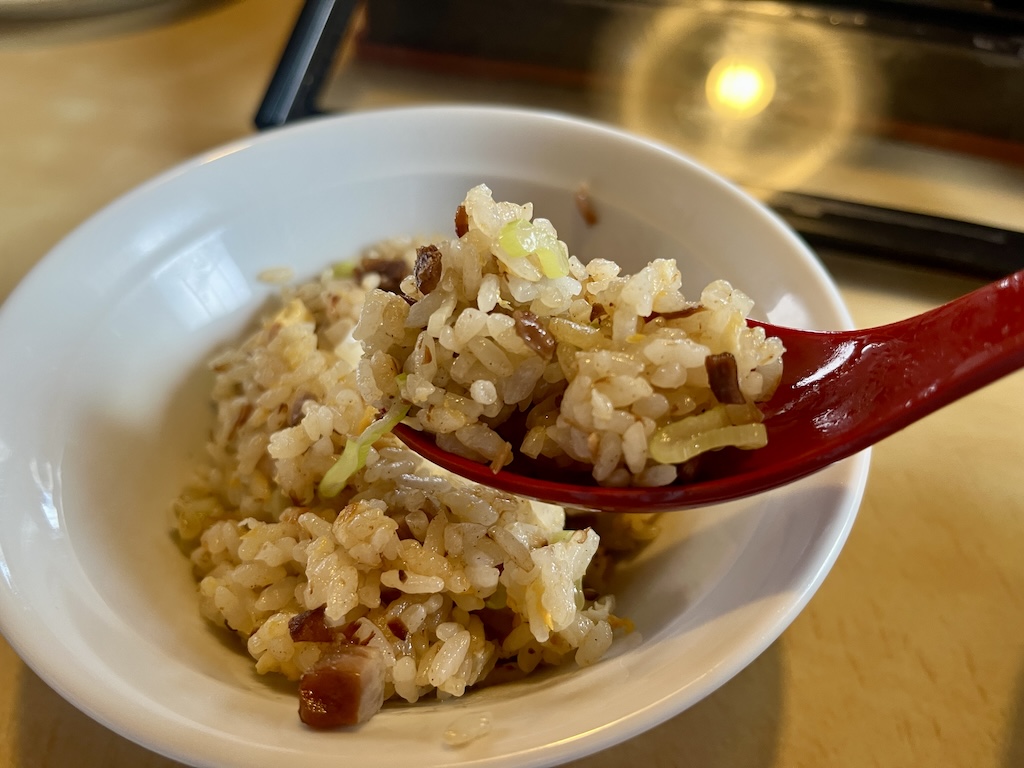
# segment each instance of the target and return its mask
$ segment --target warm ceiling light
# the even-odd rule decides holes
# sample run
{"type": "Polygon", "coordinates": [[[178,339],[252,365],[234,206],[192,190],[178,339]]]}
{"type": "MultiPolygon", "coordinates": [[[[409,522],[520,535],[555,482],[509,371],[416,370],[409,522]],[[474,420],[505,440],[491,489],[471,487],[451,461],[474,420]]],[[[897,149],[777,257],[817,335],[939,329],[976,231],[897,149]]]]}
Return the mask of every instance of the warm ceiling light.
{"type": "Polygon", "coordinates": [[[766,66],[758,62],[736,58],[725,58],[718,61],[712,68],[706,80],[706,92],[708,101],[712,107],[725,116],[736,118],[747,118],[760,113],[771,101],[775,92],[775,80],[772,71],[766,66]]]}

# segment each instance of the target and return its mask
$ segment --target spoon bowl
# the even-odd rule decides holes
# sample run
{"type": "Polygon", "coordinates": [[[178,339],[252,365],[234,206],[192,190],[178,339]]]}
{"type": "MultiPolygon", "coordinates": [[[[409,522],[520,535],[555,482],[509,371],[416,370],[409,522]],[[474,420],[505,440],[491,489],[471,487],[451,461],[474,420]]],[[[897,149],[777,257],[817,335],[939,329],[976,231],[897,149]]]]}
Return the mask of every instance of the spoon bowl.
{"type": "Polygon", "coordinates": [[[588,474],[570,475],[538,462],[521,459],[495,473],[486,465],[439,449],[431,436],[401,423],[394,433],[419,455],[466,479],[523,496],[572,507],[621,512],[644,512],[676,510],[730,501],[790,483],[860,451],[946,405],[1024,366],[1024,274],[1023,270],[921,315],[877,328],[830,332],[808,331],[759,323],[769,335],[780,337],[785,347],[783,377],[773,397],[763,406],[769,444],[757,450],[726,449],[701,456],[693,477],[667,487],[599,487],[588,474]]]}

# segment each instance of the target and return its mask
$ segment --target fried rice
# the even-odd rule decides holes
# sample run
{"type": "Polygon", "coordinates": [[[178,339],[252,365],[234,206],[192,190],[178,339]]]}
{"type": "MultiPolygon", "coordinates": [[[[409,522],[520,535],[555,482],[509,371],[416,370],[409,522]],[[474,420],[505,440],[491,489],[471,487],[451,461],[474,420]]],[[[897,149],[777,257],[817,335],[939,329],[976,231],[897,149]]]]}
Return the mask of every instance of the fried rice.
{"type": "Polygon", "coordinates": [[[365,722],[388,700],[412,702],[461,696],[470,688],[564,664],[586,666],[600,660],[625,622],[615,616],[615,598],[603,586],[613,544],[618,558],[655,534],[653,520],[647,516],[603,519],[601,535],[592,526],[579,530],[560,508],[515,498],[461,481],[423,462],[388,433],[362,444],[378,412],[359,392],[361,345],[353,336],[366,295],[395,281],[401,263],[408,273],[416,248],[412,241],[393,240],[372,248],[357,264],[328,269],[314,281],[283,289],[280,303],[249,337],[212,359],[214,419],[205,457],[174,506],[179,534],[198,580],[199,608],[208,621],[240,636],[258,671],[297,681],[300,716],[312,727],[330,727],[365,722]],[[322,482],[349,444],[363,447],[359,463],[334,494],[321,493],[322,482]]]}
{"type": "Polygon", "coordinates": [[[599,661],[630,623],[619,616],[608,584],[611,570],[657,534],[654,515],[577,515],[465,482],[423,462],[388,431],[400,420],[436,434],[439,445],[500,468],[517,453],[557,465],[583,465],[604,485],[662,485],[677,481],[684,467],[705,451],[725,446],[755,448],[766,439],[756,403],[769,396],[780,376],[782,346],[745,322],[752,302],[725,282],[712,283],[695,302],[684,298],[676,262],[659,259],[630,277],[609,261],[582,262],[570,255],[549,221],[533,217],[532,206],[494,201],[485,185],[470,190],[455,216],[456,237],[429,241],[389,240],[307,282],[283,287],[278,304],[251,335],[212,359],[214,419],[205,457],[174,506],[179,534],[197,577],[200,610],[207,620],[240,636],[258,671],[297,681],[300,717],[313,728],[363,723],[389,702],[462,697],[468,690],[560,665],[588,666],[599,661]]]}

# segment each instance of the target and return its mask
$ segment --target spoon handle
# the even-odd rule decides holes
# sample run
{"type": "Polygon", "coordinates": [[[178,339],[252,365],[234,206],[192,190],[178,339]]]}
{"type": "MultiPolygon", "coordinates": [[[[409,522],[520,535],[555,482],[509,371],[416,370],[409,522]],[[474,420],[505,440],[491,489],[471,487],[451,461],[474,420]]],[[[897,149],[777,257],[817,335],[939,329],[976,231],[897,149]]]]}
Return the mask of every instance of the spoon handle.
{"type": "Polygon", "coordinates": [[[1024,366],[1024,270],[923,314],[888,325],[868,329],[831,333],[804,332],[766,326],[767,332],[778,334],[786,345],[786,368],[789,372],[774,400],[783,404],[773,415],[785,416],[785,421],[800,432],[792,438],[806,441],[806,452],[820,453],[815,463],[823,465],[856,453],[942,407],[1024,366]]]}
{"type": "Polygon", "coordinates": [[[922,315],[879,329],[879,334],[888,330],[890,342],[882,341],[883,347],[903,369],[902,385],[895,388],[904,396],[891,404],[899,410],[889,417],[905,425],[1024,366],[1024,272],[1018,272],[922,315]]]}
{"type": "Polygon", "coordinates": [[[907,323],[909,333],[913,334],[913,345],[933,351],[932,363],[937,381],[945,371],[948,379],[939,381],[934,390],[921,380],[923,389],[918,396],[921,400],[936,400],[932,410],[980,388],[1024,366],[1024,270],[981,288],[963,297],[907,323]]]}

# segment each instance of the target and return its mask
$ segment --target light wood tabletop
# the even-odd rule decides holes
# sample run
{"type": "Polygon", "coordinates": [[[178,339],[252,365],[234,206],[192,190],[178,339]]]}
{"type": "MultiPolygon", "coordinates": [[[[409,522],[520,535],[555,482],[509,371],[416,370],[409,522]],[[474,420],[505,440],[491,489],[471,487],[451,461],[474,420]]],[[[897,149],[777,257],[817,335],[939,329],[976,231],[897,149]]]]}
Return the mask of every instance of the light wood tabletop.
{"type": "MultiPolygon", "coordinates": [[[[1024,767],[1024,371],[960,401],[876,446],[864,501],[849,540],[831,573],[803,613],[756,661],[704,701],[643,735],[578,763],[593,767],[618,765],[787,768],[801,766],[951,766],[1005,768],[1024,767]]],[[[296,0],[248,0],[207,4],[190,13],[145,10],[114,20],[39,24],[0,22],[0,302],[63,235],[117,196],[183,159],[254,131],[252,119],[300,5],[296,0]]],[[[0,639],[0,768],[87,765],[154,768],[176,764],[117,735],[75,709],[45,684],[0,639]]],[[[858,325],[874,325],[916,314],[980,285],[974,280],[822,253],[858,325]]]]}

